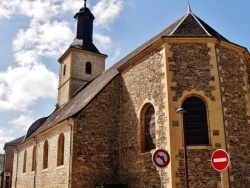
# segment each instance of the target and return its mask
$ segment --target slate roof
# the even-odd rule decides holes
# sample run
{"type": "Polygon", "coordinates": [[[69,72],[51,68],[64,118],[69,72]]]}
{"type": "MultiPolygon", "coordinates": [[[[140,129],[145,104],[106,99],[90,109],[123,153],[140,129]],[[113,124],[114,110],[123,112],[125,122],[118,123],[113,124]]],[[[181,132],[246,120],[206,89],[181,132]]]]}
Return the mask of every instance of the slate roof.
{"type": "Polygon", "coordinates": [[[5,144],[3,149],[5,150],[7,146],[15,146],[21,143],[23,142],[21,141],[23,141],[25,136],[22,136],[18,138],[6,143],[5,144]]]}
{"type": "Polygon", "coordinates": [[[68,118],[73,116],[78,113],[85,108],[98,93],[111,81],[119,74],[119,69],[124,65],[131,59],[147,48],[154,44],[155,42],[164,37],[214,37],[227,41],[227,39],[225,38],[209,26],[190,11],[189,12],[158,34],[137,48],[99,76],[86,86],[69,101],[58,109],[53,112],[44,123],[26,138],[26,140],[33,137],[60,122],[68,118]]]}
{"type": "Polygon", "coordinates": [[[70,48],[76,48],[88,51],[95,53],[101,54],[94,44],[92,42],[84,41],[84,39],[79,39],[75,38],[73,42],[71,43],[70,48]]]}

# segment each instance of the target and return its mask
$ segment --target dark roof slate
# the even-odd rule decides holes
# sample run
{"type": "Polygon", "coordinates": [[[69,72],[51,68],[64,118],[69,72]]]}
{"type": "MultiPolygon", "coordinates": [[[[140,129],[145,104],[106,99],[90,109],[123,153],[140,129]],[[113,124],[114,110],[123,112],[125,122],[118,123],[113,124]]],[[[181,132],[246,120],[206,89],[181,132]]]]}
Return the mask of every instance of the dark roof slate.
{"type": "MultiPolygon", "coordinates": [[[[124,65],[131,59],[147,48],[154,44],[155,42],[164,37],[175,37],[177,36],[188,37],[192,36],[197,37],[209,37],[213,36],[223,40],[227,40],[221,35],[196,16],[190,11],[189,12],[158,34],[137,48],[115,64],[86,86],[69,101],[51,114],[47,120],[35,131],[25,139],[28,139],[42,132],[56,124],[68,118],[73,116],[78,113],[88,105],[91,100],[113,79],[119,74],[118,69],[124,65]]],[[[81,42],[79,41],[75,41],[76,43],[81,42]]]]}
{"type": "Polygon", "coordinates": [[[145,49],[149,47],[162,37],[215,37],[220,39],[221,40],[228,41],[226,38],[221,35],[216,31],[199,18],[192,13],[193,12],[188,12],[187,14],[183,16],[175,22],[158,34],[145,43],[140,46],[122,59],[115,64],[117,68],[121,67],[127,62],[145,49]]]}
{"type": "Polygon", "coordinates": [[[197,20],[195,16],[192,14],[190,13],[185,16],[185,17],[181,22],[170,35],[173,36],[210,36],[210,35],[202,26],[197,20]]]}
{"type": "Polygon", "coordinates": [[[171,36],[185,36],[183,37],[191,36],[196,37],[209,36],[207,37],[212,36],[218,38],[218,39],[228,41],[226,38],[221,35],[207,24],[202,20],[191,12],[188,12],[188,13],[179,24],[172,32],[170,35],[171,36]]]}
{"type": "Polygon", "coordinates": [[[24,140],[27,138],[35,131],[46,121],[48,117],[45,117],[41,118],[35,121],[29,128],[25,136],[24,140]]]}
{"type": "Polygon", "coordinates": [[[70,48],[75,48],[84,50],[95,53],[101,54],[94,44],[92,42],[84,41],[84,39],[79,39],[75,38],[73,42],[71,43],[70,48]]]}

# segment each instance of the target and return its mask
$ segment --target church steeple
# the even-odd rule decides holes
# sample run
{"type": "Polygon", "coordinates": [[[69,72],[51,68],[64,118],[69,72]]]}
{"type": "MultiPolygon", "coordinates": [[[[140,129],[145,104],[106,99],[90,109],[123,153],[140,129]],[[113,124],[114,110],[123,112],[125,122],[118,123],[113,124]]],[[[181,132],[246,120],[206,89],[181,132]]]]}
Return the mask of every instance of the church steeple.
{"type": "Polygon", "coordinates": [[[66,52],[62,56],[59,60],[60,64],[60,70],[58,92],[58,105],[59,107],[66,103],[90,82],[100,75],[105,69],[105,60],[108,56],[99,52],[99,51],[93,43],[93,22],[95,18],[91,12],[86,5],[86,0],[84,0],[84,5],[74,17],[77,25],[75,38],[66,52]]]}
{"type": "Polygon", "coordinates": [[[93,22],[95,18],[91,12],[87,7],[86,4],[86,0],[85,0],[84,7],[82,7],[79,11],[74,17],[75,18],[77,22],[77,26],[76,37],[78,39],[82,39],[88,42],[92,42],[93,28],[93,22]]]}
{"type": "Polygon", "coordinates": [[[84,50],[96,53],[99,53],[99,51],[95,46],[93,43],[93,22],[95,18],[89,9],[86,5],[86,0],[84,1],[84,5],[74,17],[76,20],[76,37],[72,44],[69,46],[73,47],[80,48],[84,50]]]}

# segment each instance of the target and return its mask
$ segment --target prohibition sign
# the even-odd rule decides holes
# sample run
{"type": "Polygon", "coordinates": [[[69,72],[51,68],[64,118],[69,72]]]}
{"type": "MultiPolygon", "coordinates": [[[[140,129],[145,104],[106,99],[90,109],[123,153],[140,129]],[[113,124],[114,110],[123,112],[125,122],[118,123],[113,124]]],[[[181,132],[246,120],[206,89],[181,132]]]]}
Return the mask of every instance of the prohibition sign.
{"type": "Polygon", "coordinates": [[[226,169],[229,166],[230,160],[228,153],[224,150],[223,149],[219,149],[217,150],[212,154],[211,159],[211,163],[214,169],[218,171],[222,171],[226,169]]]}
{"type": "Polygon", "coordinates": [[[158,149],[153,153],[152,158],[152,160],[155,165],[160,168],[164,168],[168,165],[170,161],[170,157],[167,151],[163,149],[158,149]]]}

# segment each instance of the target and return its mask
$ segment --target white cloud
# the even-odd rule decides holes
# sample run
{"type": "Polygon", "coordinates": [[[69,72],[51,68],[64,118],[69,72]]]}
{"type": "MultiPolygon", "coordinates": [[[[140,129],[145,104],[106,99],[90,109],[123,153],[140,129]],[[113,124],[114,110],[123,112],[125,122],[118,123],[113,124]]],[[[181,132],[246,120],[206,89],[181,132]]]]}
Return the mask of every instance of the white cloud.
{"type": "Polygon", "coordinates": [[[18,5],[18,1],[16,0],[9,1],[7,0],[1,0],[0,3],[0,18],[10,18],[10,16],[14,13],[16,8],[18,5]]]}
{"type": "Polygon", "coordinates": [[[28,16],[38,21],[41,21],[48,20],[52,17],[58,14],[60,10],[60,6],[59,5],[52,2],[53,1],[43,0],[23,0],[23,1],[19,3],[18,10],[19,8],[21,12],[20,13],[24,15],[28,16]]]}
{"type": "Polygon", "coordinates": [[[31,66],[9,67],[6,72],[0,72],[0,80],[1,86],[5,90],[1,92],[0,99],[0,111],[7,111],[11,110],[22,111],[27,111],[28,107],[30,106],[40,98],[55,98],[57,93],[57,86],[58,82],[57,77],[54,73],[50,71],[43,65],[38,63],[31,66]]]}
{"type": "MultiPolygon", "coordinates": [[[[84,2],[81,0],[24,0],[0,0],[0,18],[9,18],[13,15],[22,15],[30,17],[30,23],[28,28],[19,30],[13,42],[13,55],[17,65],[8,68],[6,71],[0,72],[0,111],[9,111],[13,110],[18,111],[27,111],[31,105],[35,103],[41,98],[55,98],[57,94],[57,88],[58,80],[56,74],[47,69],[45,65],[41,62],[41,58],[57,58],[64,53],[66,49],[74,39],[74,34],[69,27],[69,23],[62,21],[56,21],[55,16],[61,15],[67,11],[74,11],[74,13],[82,7],[84,2]]],[[[93,13],[96,17],[97,25],[107,27],[117,19],[123,7],[123,0],[100,0],[93,8],[93,13]]],[[[113,47],[111,38],[112,37],[96,33],[93,36],[102,50],[109,50],[113,47]]],[[[117,50],[116,54],[120,52],[117,50]]]]}
{"type": "Polygon", "coordinates": [[[51,18],[61,13],[65,13],[65,12],[70,10],[74,13],[80,9],[78,8],[83,6],[83,1],[81,0],[10,0],[1,0],[0,3],[0,19],[3,18],[11,18],[12,15],[17,14],[27,16],[38,21],[47,21],[51,18]]]}
{"type": "Polygon", "coordinates": [[[74,34],[69,27],[67,22],[58,22],[58,21],[42,23],[36,22],[33,21],[30,26],[26,31],[20,30],[16,36],[15,40],[13,42],[13,48],[15,52],[15,59],[19,64],[23,65],[31,63],[31,64],[39,59],[39,57],[57,57],[62,54],[65,50],[68,45],[73,41],[74,34]],[[29,61],[31,62],[26,62],[29,61]]]}
{"type": "Polygon", "coordinates": [[[92,13],[96,16],[95,25],[100,26],[109,27],[109,24],[113,23],[119,16],[121,11],[123,7],[123,0],[100,0],[93,8],[93,9],[92,13]]]}
{"type": "Polygon", "coordinates": [[[34,118],[29,116],[30,115],[22,115],[17,118],[9,122],[11,124],[16,125],[14,126],[22,129],[26,132],[31,125],[33,122],[34,124],[35,119],[34,118]]]}
{"type": "Polygon", "coordinates": [[[78,12],[80,8],[82,8],[84,5],[84,1],[82,0],[63,0],[62,5],[61,3],[62,9],[63,11],[67,11],[70,10],[74,13],[78,12]]]}
{"type": "Polygon", "coordinates": [[[112,41],[110,37],[108,36],[103,35],[101,34],[95,33],[94,32],[93,37],[96,41],[98,46],[102,49],[105,50],[110,49],[112,46],[112,41]]]}
{"type": "Polygon", "coordinates": [[[120,48],[116,48],[114,51],[113,55],[112,53],[111,61],[114,62],[120,54],[121,50],[120,48]]]}
{"type": "Polygon", "coordinates": [[[0,72],[0,111],[7,111],[11,110],[22,111],[26,111],[32,105],[41,98],[55,98],[57,95],[57,86],[58,82],[57,75],[46,68],[47,67],[40,62],[41,57],[59,57],[69,45],[73,38],[73,34],[66,22],[61,22],[53,21],[55,22],[37,23],[31,23],[29,28],[26,31],[22,30],[19,31],[13,43],[14,56],[16,61],[19,65],[14,67],[10,67],[4,72],[0,72]]]}
{"type": "MultiPolygon", "coordinates": [[[[15,139],[14,138],[12,135],[13,133],[13,130],[9,130],[2,128],[0,128],[0,153],[4,153],[4,152],[3,148],[5,143],[10,141],[15,139]]],[[[0,127],[2,127],[1,125],[0,127]]]]}
{"type": "Polygon", "coordinates": [[[53,1],[41,0],[10,0],[12,1],[6,0],[1,0],[0,5],[0,18],[9,18],[14,14],[18,14],[27,16],[37,20],[42,21],[47,20],[54,16],[58,14],[60,10],[60,8],[59,4],[53,3],[53,1]]]}

